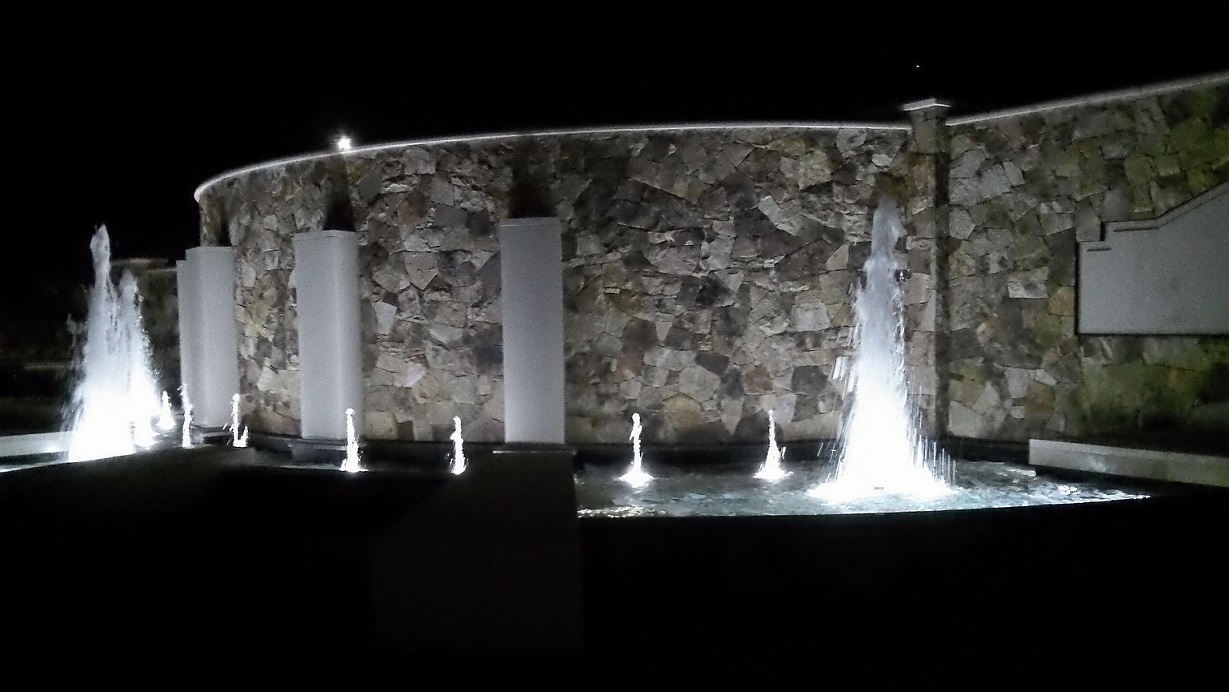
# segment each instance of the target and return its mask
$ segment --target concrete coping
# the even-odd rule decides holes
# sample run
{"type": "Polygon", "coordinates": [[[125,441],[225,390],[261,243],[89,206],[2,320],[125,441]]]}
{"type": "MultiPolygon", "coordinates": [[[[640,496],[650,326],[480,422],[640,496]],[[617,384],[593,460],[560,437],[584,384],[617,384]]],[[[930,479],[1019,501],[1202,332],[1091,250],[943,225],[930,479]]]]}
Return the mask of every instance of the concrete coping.
{"type": "Polygon", "coordinates": [[[1229,72],[1222,72],[1188,79],[1176,80],[1150,85],[1127,88],[1041,103],[1033,105],[992,111],[949,119],[946,124],[950,126],[970,124],[1030,115],[1049,111],[1081,106],[1094,105],[1130,100],[1180,91],[1229,83],[1229,72]]]}
{"type": "MultiPolygon", "coordinates": [[[[913,127],[907,122],[795,122],[754,121],[736,122],[665,124],[549,130],[450,136],[374,144],[341,151],[322,151],[277,159],[230,170],[208,179],[195,188],[193,196],[198,203],[206,190],[219,183],[242,175],[304,162],[349,156],[359,156],[392,149],[457,144],[472,144],[547,137],[629,134],[651,132],[688,132],[746,130],[803,130],[830,131],[846,129],[860,129],[890,131],[908,131],[913,127]]],[[[954,126],[1022,116],[1065,108],[1122,101],[1229,82],[1229,71],[1199,77],[1111,91],[1032,105],[963,116],[947,120],[945,125],[954,126]]],[[[899,108],[906,113],[921,110],[950,108],[949,102],[933,97],[904,104],[899,108]]]]}
{"type": "Polygon", "coordinates": [[[241,175],[294,164],[337,157],[354,156],[401,148],[483,143],[549,137],[632,134],[650,132],[718,131],[735,130],[805,130],[832,131],[846,129],[861,129],[891,131],[909,131],[912,125],[902,122],[881,122],[737,122],[641,125],[635,126],[551,130],[452,136],[376,144],[352,148],[345,151],[324,151],[277,159],[227,171],[205,181],[196,188],[193,194],[195,200],[199,202],[204,192],[213,185],[241,175]]]}
{"type": "MultiPolygon", "coordinates": [[[[1157,217],[1149,219],[1114,221],[1104,223],[1106,233],[1126,231],[1147,230],[1155,229],[1170,223],[1175,219],[1185,215],[1225,194],[1229,194],[1229,183],[1222,183],[1189,200],[1157,217]]],[[[1082,241],[1086,242],[1105,242],[1103,241],[1082,241]]]]}

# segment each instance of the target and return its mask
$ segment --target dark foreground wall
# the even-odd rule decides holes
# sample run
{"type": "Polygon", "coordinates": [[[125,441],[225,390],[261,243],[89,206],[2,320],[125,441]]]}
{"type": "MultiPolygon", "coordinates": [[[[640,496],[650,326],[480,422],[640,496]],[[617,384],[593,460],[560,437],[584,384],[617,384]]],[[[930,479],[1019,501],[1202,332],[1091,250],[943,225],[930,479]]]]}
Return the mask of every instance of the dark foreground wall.
{"type": "Polygon", "coordinates": [[[914,651],[937,667],[989,648],[1008,658],[1146,650],[1150,656],[1177,646],[1191,656],[1227,616],[1220,557],[1229,508],[1223,489],[1171,488],[1143,500],[985,510],[797,517],[577,518],[570,459],[475,455],[473,468],[458,479],[402,463],[394,474],[262,467],[252,450],[201,448],[0,474],[0,574],[9,652],[211,655],[268,653],[591,654],[628,666],[680,661],[679,655],[765,656],[772,663],[875,659],[892,650],[914,651]]]}
{"type": "Polygon", "coordinates": [[[0,474],[0,552],[6,557],[0,585],[9,597],[5,612],[10,644],[24,650],[147,652],[263,651],[491,654],[576,654],[582,647],[581,551],[570,458],[516,455],[495,459],[478,452],[464,476],[453,477],[440,468],[347,474],[335,470],[279,468],[288,458],[226,447],[165,451],[0,474]]]}

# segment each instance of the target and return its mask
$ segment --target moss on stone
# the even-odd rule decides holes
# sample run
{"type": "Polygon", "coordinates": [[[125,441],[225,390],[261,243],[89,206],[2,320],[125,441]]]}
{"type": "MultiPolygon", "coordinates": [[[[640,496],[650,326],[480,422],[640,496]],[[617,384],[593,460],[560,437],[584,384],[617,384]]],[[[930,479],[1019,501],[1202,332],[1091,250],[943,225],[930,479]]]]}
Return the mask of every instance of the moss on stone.
{"type": "Polygon", "coordinates": [[[1028,416],[1032,418],[1048,418],[1054,410],[1055,394],[1054,389],[1050,386],[1034,381],[1030,381],[1027,386],[1027,392],[1024,400],[1025,410],[1028,416]]]}
{"type": "Polygon", "coordinates": [[[1071,335],[1065,327],[1061,316],[1044,313],[1036,316],[1036,325],[1033,340],[1037,347],[1037,352],[1042,353],[1058,346],[1071,335]]]}
{"type": "Polygon", "coordinates": [[[1170,136],[1171,150],[1177,153],[1185,165],[1197,164],[1206,162],[1211,163],[1214,151],[1214,136],[1208,127],[1206,122],[1200,119],[1192,118],[1181,123],[1173,129],[1170,136]]]}
{"type": "Polygon", "coordinates": [[[1201,194],[1215,186],[1219,183],[1218,179],[1214,176],[1205,168],[1193,168],[1186,172],[1186,180],[1190,188],[1196,195],[1201,194]]]}
{"type": "Polygon", "coordinates": [[[1155,176],[1155,170],[1151,158],[1141,154],[1135,153],[1128,156],[1124,162],[1125,173],[1129,184],[1133,187],[1146,187],[1155,176]]]}
{"type": "Polygon", "coordinates": [[[1160,156],[1165,154],[1167,141],[1166,137],[1162,134],[1149,132],[1138,135],[1134,148],[1139,154],[1147,156],[1160,156]]]}
{"type": "Polygon", "coordinates": [[[1227,91],[1223,88],[1217,88],[1196,90],[1184,94],[1189,111],[1193,116],[1208,120],[1213,120],[1222,99],[1227,91]]]}
{"type": "MultiPolygon", "coordinates": [[[[1229,340],[1216,340],[1199,344],[1183,353],[1171,365],[1149,364],[1140,361],[1122,362],[1101,366],[1085,363],[1082,382],[1077,385],[1074,402],[1078,410],[1079,431],[1086,434],[1143,431],[1171,421],[1180,421],[1194,406],[1229,399],[1229,340]]],[[[1124,353],[1117,357],[1124,360],[1128,355],[1124,353]]]]}
{"type": "Polygon", "coordinates": [[[1222,125],[1216,129],[1212,141],[1213,154],[1211,158],[1213,166],[1218,169],[1229,167],[1229,125],[1222,125]]]}
{"type": "Polygon", "coordinates": [[[992,204],[987,210],[984,223],[986,227],[991,228],[1007,229],[1012,227],[1010,215],[1006,207],[1000,204],[992,204]]]}
{"type": "Polygon", "coordinates": [[[1059,177],[1073,177],[1079,174],[1082,158],[1078,146],[1073,145],[1055,153],[1050,161],[1054,174],[1059,177]]]}

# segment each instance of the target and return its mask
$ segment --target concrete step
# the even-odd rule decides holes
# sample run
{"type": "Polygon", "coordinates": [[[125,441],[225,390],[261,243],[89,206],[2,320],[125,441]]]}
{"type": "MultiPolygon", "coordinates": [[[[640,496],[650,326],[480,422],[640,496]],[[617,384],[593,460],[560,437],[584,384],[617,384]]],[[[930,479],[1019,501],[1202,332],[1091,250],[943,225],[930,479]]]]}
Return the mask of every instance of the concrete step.
{"type": "Polygon", "coordinates": [[[1223,487],[1229,487],[1229,457],[1184,453],[1163,450],[1120,447],[1072,442],[1029,439],[1029,464],[1035,466],[1155,480],[1223,487]]]}

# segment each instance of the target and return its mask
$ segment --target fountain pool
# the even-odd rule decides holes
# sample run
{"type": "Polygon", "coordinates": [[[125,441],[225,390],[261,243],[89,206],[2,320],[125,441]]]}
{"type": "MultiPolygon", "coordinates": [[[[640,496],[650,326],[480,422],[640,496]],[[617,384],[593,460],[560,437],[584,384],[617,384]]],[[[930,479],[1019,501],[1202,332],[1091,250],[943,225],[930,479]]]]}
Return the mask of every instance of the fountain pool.
{"type": "Polygon", "coordinates": [[[1005,462],[955,461],[952,491],[938,496],[888,492],[835,499],[818,498],[808,490],[833,476],[831,465],[815,463],[786,466],[792,472],[777,483],[756,479],[744,464],[708,464],[702,469],[675,467],[654,471],[655,483],[637,488],[629,487],[608,468],[593,465],[584,467],[576,476],[579,515],[583,517],[661,517],[724,516],[729,517],[850,514],[963,510],[1145,499],[1154,491],[1104,480],[1061,480],[1039,475],[1030,467],[1005,462]]]}

